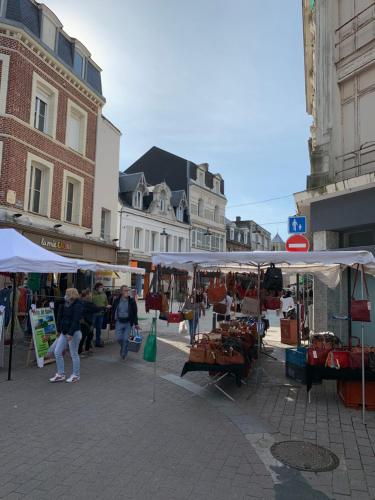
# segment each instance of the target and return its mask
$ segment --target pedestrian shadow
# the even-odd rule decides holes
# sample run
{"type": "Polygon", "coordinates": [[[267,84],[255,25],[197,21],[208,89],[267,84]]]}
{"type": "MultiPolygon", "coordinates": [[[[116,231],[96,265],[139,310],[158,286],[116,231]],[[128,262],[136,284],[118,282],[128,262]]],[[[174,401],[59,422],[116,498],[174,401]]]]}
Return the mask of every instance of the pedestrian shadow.
{"type": "Polygon", "coordinates": [[[302,475],[300,471],[294,470],[286,466],[280,466],[280,467],[271,465],[270,468],[277,477],[278,483],[274,485],[275,500],[332,500],[332,497],[329,497],[324,493],[313,488],[302,475]]]}

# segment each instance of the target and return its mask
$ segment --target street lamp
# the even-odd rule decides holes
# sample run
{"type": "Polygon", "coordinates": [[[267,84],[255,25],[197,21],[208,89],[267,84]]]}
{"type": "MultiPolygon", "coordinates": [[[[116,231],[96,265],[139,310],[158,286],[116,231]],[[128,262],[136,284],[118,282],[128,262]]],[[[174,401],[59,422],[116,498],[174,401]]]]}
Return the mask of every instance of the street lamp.
{"type": "Polygon", "coordinates": [[[160,233],[160,236],[166,236],[166,237],[170,235],[166,232],[165,228],[163,228],[163,232],[160,233]]]}

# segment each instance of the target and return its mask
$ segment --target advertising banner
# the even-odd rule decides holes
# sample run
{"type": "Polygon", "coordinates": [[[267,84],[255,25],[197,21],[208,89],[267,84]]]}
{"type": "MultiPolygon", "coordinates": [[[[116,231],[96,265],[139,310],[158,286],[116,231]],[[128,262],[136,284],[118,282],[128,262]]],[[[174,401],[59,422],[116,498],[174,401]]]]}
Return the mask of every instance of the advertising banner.
{"type": "Polygon", "coordinates": [[[38,367],[42,368],[49,350],[49,349],[56,339],[57,333],[53,309],[49,308],[42,308],[40,309],[30,310],[30,319],[32,328],[33,340],[38,367]]]}

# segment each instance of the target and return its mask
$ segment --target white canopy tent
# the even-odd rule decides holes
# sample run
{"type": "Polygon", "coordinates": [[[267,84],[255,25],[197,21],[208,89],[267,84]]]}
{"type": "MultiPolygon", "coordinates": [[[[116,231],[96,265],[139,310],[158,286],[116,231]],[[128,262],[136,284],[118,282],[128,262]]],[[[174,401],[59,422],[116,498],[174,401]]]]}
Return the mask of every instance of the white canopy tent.
{"type": "MultiPolygon", "coordinates": [[[[239,272],[259,271],[273,263],[285,272],[297,274],[302,271],[316,275],[330,286],[334,288],[338,283],[340,271],[343,267],[352,267],[360,264],[362,268],[362,299],[363,293],[364,271],[375,276],[375,258],[369,251],[353,251],[327,250],[329,251],[305,252],[266,252],[262,251],[248,252],[202,252],[180,253],[153,253],[152,260],[153,264],[168,267],[173,267],[188,270],[193,270],[198,268],[207,269],[218,269],[239,272]]],[[[362,322],[362,400],[363,422],[365,422],[365,377],[364,354],[364,325],[362,322]]]]}
{"type": "Polygon", "coordinates": [[[11,380],[12,355],[14,334],[15,312],[15,301],[16,273],[76,273],[79,269],[95,271],[105,270],[117,272],[144,274],[144,269],[136,268],[114,264],[106,264],[66,258],[56,253],[47,250],[32,242],[14,229],[2,228],[0,231],[0,272],[13,273],[13,297],[11,323],[11,334],[8,373],[8,380],[11,380]]]}

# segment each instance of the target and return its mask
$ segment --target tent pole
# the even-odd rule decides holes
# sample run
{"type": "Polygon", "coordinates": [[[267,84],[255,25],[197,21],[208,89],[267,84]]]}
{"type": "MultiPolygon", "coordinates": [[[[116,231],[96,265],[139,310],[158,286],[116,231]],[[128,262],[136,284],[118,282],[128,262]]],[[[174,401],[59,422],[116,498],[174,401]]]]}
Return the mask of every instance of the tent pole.
{"type": "Polygon", "coordinates": [[[15,314],[16,292],[16,273],[12,273],[13,288],[12,305],[11,326],[10,348],[9,353],[8,374],[8,381],[12,380],[11,379],[12,366],[13,350],[14,335],[15,323],[15,314]]]}
{"type": "MultiPolygon", "coordinates": [[[[260,273],[261,269],[259,263],[258,266],[258,273],[257,284],[258,288],[257,292],[258,306],[258,315],[257,322],[260,323],[261,321],[261,304],[260,285],[260,273]]],[[[260,332],[258,332],[258,363],[260,363],[261,359],[261,339],[260,332]]]]}
{"type": "Polygon", "coordinates": [[[351,349],[352,346],[352,331],[351,310],[351,297],[352,293],[351,288],[351,267],[347,267],[347,298],[348,318],[348,344],[351,349]]]}
{"type": "MultiPolygon", "coordinates": [[[[156,365],[157,361],[157,355],[154,363],[154,367],[153,388],[153,398],[152,402],[155,403],[156,401],[156,385],[157,369],[156,365]]],[[[156,283],[155,288],[156,288],[155,292],[159,294],[159,266],[160,268],[159,264],[156,268],[156,283]]],[[[155,323],[155,329],[156,347],[157,349],[157,312],[155,309],[155,319],[153,320],[155,323]]]]}
{"type": "Polygon", "coordinates": [[[301,335],[300,328],[301,324],[300,319],[300,290],[299,281],[300,275],[298,272],[296,276],[297,280],[297,286],[296,290],[297,298],[297,344],[299,348],[301,345],[301,335]]]}
{"type": "MultiPolygon", "coordinates": [[[[361,356],[362,378],[362,412],[363,424],[365,424],[366,403],[365,400],[365,368],[364,345],[364,323],[362,320],[361,325],[361,356]]],[[[361,297],[364,301],[364,279],[365,281],[364,264],[361,267],[361,297]]]]}

